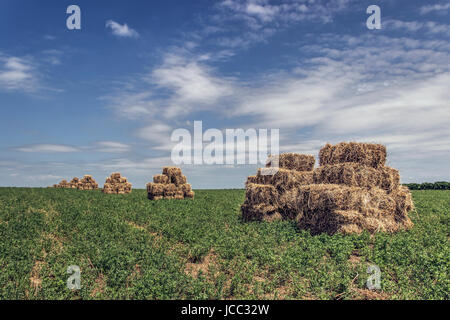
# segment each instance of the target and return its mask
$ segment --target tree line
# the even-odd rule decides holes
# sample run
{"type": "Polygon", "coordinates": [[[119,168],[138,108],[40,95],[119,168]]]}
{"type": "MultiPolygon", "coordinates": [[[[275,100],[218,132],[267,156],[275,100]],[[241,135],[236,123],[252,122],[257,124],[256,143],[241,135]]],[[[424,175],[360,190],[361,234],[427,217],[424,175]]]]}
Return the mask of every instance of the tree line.
{"type": "Polygon", "coordinates": [[[437,182],[431,183],[427,182],[423,183],[413,183],[403,184],[406,186],[411,190],[450,190],[450,182],[443,181],[439,181],[437,182]]]}

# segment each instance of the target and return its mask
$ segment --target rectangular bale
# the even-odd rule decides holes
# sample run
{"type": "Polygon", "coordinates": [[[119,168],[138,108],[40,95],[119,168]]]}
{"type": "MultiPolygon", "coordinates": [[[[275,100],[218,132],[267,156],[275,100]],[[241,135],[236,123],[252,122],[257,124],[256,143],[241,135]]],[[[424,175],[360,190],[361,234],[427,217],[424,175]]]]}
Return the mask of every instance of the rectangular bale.
{"type": "Polygon", "coordinates": [[[162,174],[158,174],[153,177],[153,182],[156,183],[160,183],[164,184],[168,183],[169,179],[170,178],[166,175],[162,174]]]}
{"type": "Polygon", "coordinates": [[[315,184],[342,184],[348,186],[352,186],[366,188],[378,187],[390,193],[391,193],[399,187],[400,181],[400,176],[398,170],[388,167],[375,168],[357,163],[342,163],[330,165],[326,165],[319,167],[314,170],[314,175],[313,179],[315,184]]]}
{"type": "Polygon", "coordinates": [[[312,171],[314,167],[315,159],[313,155],[300,154],[294,153],[282,153],[284,154],[269,156],[265,167],[269,167],[276,166],[276,160],[278,157],[278,167],[291,170],[302,171],[312,171]]]}
{"type": "Polygon", "coordinates": [[[379,168],[385,165],[386,157],[386,146],[379,144],[349,142],[343,142],[336,145],[326,144],[319,152],[319,160],[320,166],[327,165],[349,162],[353,162],[358,163],[375,168],[379,168]]]}

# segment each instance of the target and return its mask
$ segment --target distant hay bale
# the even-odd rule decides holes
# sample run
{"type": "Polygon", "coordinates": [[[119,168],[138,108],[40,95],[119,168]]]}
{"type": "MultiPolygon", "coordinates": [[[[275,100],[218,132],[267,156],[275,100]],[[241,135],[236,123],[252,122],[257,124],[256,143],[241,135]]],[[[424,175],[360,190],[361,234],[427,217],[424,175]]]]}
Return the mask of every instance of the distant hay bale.
{"type": "Polygon", "coordinates": [[[290,170],[303,171],[312,171],[314,167],[315,162],[315,158],[311,155],[291,153],[282,153],[284,154],[270,156],[267,161],[266,167],[276,166],[276,160],[277,158],[279,163],[278,167],[290,170]]]}
{"type": "Polygon", "coordinates": [[[114,172],[108,177],[106,179],[102,192],[108,194],[127,194],[132,192],[132,184],[128,182],[126,177],[122,177],[120,173],[118,172],[114,172]]]}
{"type": "Polygon", "coordinates": [[[343,142],[336,145],[326,144],[319,152],[319,160],[320,166],[343,163],[346,162],[353,162],[372,167],[377,168],[384,166],[386,159],[386,150],[385,146],[379,144],[348,142],[343,142]]]}
{"type": "Polygon", "coordinates": [[[153,183],[149,183],[145,186],[147,187],[148,199],[152,200],[169,199],[175,199],[194,198],[195,193],[191,189],[191,185],[187,183],[187,178],[182,173],[181,168],[175,167],[163,167],[163,171],[162,174],[155,175],[153,178],[153,183]]]}
{"type": "Polygon", "coordinates": [[[70,188],[77,189],[79,184],[80,184],[80,179],[77,177],[75,177],[70,181],[69,186],[70,184],[70,188]]]}
{"type": "Polygon", "coordinates": [[[84,176],[80,181],[77,187],[80,190],[94,190],[98,189],[98,184],[91,175],[84,175],[84,176]]]}
{"type": "Polygon", "coordinates": [[[400,184],[400,176],[397,169],[386,167],[381,167],[377,169],[356,163],[338,163],[340,164],[326,165],[319,167],[314,170],[314,175],[313,179],[315,184],[343,184],[349,186],[353,186],[365,188],[379,187],[390,193],[398,188],[400,184]]]}

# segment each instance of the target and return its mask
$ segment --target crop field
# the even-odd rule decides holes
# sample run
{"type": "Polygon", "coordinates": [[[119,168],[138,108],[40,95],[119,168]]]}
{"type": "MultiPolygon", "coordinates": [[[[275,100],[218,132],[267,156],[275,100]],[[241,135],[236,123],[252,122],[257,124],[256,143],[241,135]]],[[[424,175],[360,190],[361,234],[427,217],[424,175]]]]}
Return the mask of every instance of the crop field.
{"type": "Polygon", "coordinates": [[[96,191],[83,191],[68,189],[52,189],[0,188],[0,299],[449,299],[450,287],[450,248],[449,244],[450,206],[450,190],[424,190],[412,191],[416,210],[410,214],[415,225],[412,230],[395,234],[312,236],[307,232],[298,230],[292,222],[257,222],[245,223],[241,221],[240,207],[244,199],[244,190],[196,190],[195,200],[169,200],[151,201],[147,199],[145,190],[136,190],[126,195],[109,195],[96,191]],[[366,289],[367,269],[368,265],[378,265],[381,271],[381,290],[366,289]],[[81,290],[67,289],[67,267],[75,264],[81,268],[81,290]]]}

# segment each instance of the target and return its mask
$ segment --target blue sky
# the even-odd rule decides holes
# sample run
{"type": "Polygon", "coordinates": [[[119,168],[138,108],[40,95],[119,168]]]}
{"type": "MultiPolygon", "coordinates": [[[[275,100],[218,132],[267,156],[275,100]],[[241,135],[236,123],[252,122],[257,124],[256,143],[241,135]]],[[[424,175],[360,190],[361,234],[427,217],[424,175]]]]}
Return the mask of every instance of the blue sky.
{"type": "MultiPolygon", "coordinates": [[[[383,143],[388,147],[388,164],[400,170],[403,182],[450,180],[450,89],[450,19],[450,1],[405,1],[299,0],[271,1],[265,0],[185,1],[40,1],[2,0],[0,4],[0,164],[0,186],[45,186],[89,173],[101,184],[112,171],[120,171],[138,188],[143,188],[164,165],[170,165],[171,133],[178,128],[192,129],[194,120],[203,120],[203,129],[250,128],[280,129],[280,151],[316,154],[326,142],[359,141],[383,143]],[[68,30],[66,9],[71,3],[81,7],[81,30],[68,30]],[[380,6],[382,30],[368,30],[366,8],[373,4],[380,6]]],[[[194,188],[241,188],[247,176],[255,173],[256,165],[219,166],[197,165],[182,168],[194,188]]]]}

